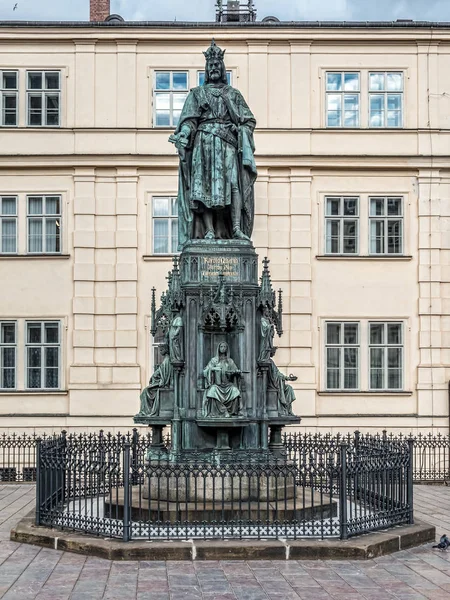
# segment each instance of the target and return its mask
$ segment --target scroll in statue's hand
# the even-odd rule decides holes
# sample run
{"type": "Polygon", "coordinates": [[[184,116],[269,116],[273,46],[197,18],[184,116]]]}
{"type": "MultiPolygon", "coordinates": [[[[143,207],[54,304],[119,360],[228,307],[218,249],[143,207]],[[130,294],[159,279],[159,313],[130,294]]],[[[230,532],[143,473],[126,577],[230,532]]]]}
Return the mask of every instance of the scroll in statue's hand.
{"type": "Polygon", "coordinates": [[[292,381],[296,381],[298,378],[298,377],[292,374],[290,374],[289,373],[288,380],[292,381]]]}

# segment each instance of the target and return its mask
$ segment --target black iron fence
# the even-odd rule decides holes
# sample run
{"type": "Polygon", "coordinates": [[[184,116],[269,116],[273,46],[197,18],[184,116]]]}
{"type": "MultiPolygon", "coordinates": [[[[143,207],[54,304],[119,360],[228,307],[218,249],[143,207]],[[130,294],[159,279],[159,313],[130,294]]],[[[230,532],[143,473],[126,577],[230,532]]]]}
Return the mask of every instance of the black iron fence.
{"type": "Polygon", "coordinates": [[[227,451],[207,456],[195,453],[175,455],[168,446],[165,454],[149,454],[149,439],[136,431],[131,435],[59,435],[37,442],[37,485],[36,520],[37,524],[123,539],[159,539],[260,538],[347,537],[412,521],[412,441],[365,435],[339,436],[300,436],[290,438],[286,444],[286,451],[276,457],[268,452],[227,451]]]}
{"type": "MultiPolygon", "coordinates": [[[[415,436],[396,435],[391,433],[384,432],[371,436],[375,439],[383,439],[404,441],[413,440],[413,482],[418,483],[441,483],[450,481],[450,434],[419,434],[415,436]]],[[[49,435],[2,433],[0,437],[0,482],[36,482],[36,444],[39,437],[44,440],[60,436],[59,434],[49,435]]],[[[294,459],[307,449],[313,449],[319,439],[324,456],[329,452],[335,452],[340,443],[353,444],[353,438],[361,435],[357,432],[353,434],[316,434],[306,433],[285,434],[283,441],[290,458],[294,459]]],[[[133,455],[134,459],[138,459],[138,447],[142,457],[151,441],[150,433],[136,437],[137,429],[124,435],[135,448],[133,455]]],[[[166,436],[166,444],[170,443],[170,437],[166,436]]]]}

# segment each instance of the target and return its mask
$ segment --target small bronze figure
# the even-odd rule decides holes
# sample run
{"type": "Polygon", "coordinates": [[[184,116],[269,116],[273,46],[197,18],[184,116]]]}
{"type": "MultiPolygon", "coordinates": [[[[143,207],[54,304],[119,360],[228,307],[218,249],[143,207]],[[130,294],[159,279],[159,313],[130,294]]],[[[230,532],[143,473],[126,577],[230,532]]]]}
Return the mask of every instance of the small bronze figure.
{"type": "Polygon", "coordinates": [[[206,382],[206,388],[203,401],[203,417],[222,417],[243,416],[242,412],[241,397],[237,382],[241,376],[241,372],[237,367],[233,360],[228,356],[229,350],[227,343],[221,342],[218,347],[216,355],[212,358],[206,367],[203,372],[206,382]]]}
{"type": "Polygon", "coordinates": [[[162,344],[160,347],[160,351],[164,358],[163,362],[157,367],[150,379],[149,384],[143,391],[140,396],[141,403],[139,412],[137,416],[144,417],[150,417],[159,416],[160,408],[160,389],[170,387],[173,370],[170,360],[168,344],[162,344]]]}

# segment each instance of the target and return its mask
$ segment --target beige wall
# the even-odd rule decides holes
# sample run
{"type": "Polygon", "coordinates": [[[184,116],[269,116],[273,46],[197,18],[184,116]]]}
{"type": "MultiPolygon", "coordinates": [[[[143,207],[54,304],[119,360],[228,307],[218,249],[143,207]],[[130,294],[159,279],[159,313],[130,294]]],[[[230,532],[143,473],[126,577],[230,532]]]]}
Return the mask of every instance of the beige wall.
{"type": "MultiPolygon", "coordinates": [[[[450,377],[450,94],[450,30],[413,29],[238,29],[214,31],[217,43],[226,48],[227,68],[232,71],[233,84],[242,91],[258,121],[256,136],[258,171],[254,241],[261,259],[268,255],[275,285],[285,291],[285,329],[276,358],[281,369],[297,374],[295,412],[303,416],[302,427],[329,429],[446,429],[448,424],[448,381],[450,377]],[[364,328],[370,319],[402,320],[405,334],[405,383],[403,393],[367,393],[367,356],[362,356],[362,392],[325,393],[324,388],[324,324],[326,320],[359,320],[364,328]],[[369,195],[401,195],[404,200],[405,257],[367,258],[367,208],[369,195]],[[360,196],[361,256],[350,258],[324,257],[324,196],[348,194],[360,196]],[[397,70],[404,72],[404,127],[399,130],[368,130],[368,71],[397,70]],[[361,72],[361,129],[330,130],[325,127],[325,72],[331,70],[361,72]]],[[[202,53],[214,32],[202,29],[64,28],[1,28],[0,69],[19,69],[20,127],[0,130],[0,194],[13,193],[19,197],[19,249],[25,250],[27,193],[60,193],[63,200],[63,253],[55,258],[0,257],[0,319],[17,319],[21,336],[26,318],[59,319],[62,324],[62,390],[57,392],[0,392],[0,429],[131,428],[140,392],[152,372],[148,324],[151,287],[163,290],[171,258],[152,256],[151,203],[153,196],[177,194],[177,156],[167,139],[171,129],[153,129],[153,82],[155,70],[188,70],[190,88],[196,85],[197,72],[205,67],[202,53]],[[30,69],[61,69],[61,128],[48,130],[26,128],[25,70],[30,69]]],[[[19,336],[18,380],[23,389],[24,349],[19,336]]]]}

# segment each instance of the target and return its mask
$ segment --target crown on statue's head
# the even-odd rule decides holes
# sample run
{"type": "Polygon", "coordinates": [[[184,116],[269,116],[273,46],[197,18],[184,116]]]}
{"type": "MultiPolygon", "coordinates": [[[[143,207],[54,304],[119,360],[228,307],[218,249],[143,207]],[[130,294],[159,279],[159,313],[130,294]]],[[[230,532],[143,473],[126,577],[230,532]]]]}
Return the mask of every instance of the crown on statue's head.
{"type": "Polygon", "coordinates": [[[206,58],[206,60],[208,60],[216,58],[223,61],[224,53],[225,55],[225,50],[221,50],[216,44],[214,39],[213,37],[210,47],[204,52],[203,53],[206,58]]]}

